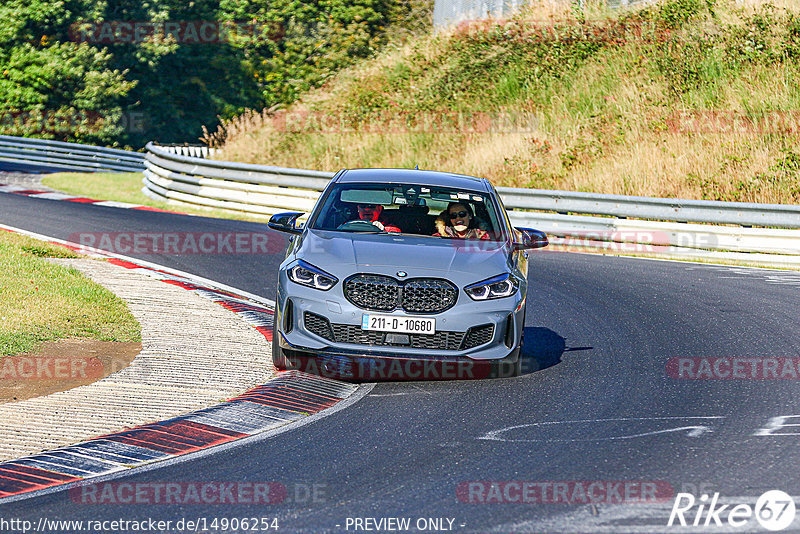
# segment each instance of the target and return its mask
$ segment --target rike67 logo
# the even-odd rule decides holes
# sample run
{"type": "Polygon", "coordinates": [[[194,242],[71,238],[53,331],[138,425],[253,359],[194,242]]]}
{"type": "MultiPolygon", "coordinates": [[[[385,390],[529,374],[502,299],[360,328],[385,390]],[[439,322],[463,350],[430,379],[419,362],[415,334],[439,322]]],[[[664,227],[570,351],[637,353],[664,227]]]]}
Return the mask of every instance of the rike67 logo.
{"type": "Polygon", "coordinates": [[[795,519],[796,507],[793,498],[785,492],[778,490],[772,490],[764,493],[756,500],[754,508],[750,504],[738,502],[736,498],[720,499],[720,494],[715,492],[710,499],[708,494],[702,494],[698,500],[691,493],[677,493],[667,526],[686,527],[725,527],[727,532],[730,528],[752,530],[754,518],[761,527],[770,531],[780,531],[789,527],[795,519]]]}

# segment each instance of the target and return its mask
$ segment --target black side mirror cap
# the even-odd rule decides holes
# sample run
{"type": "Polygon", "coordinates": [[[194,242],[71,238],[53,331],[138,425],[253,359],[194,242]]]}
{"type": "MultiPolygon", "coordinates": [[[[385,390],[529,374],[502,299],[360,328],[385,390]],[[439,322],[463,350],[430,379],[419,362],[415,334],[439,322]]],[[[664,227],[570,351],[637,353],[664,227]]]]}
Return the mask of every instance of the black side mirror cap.
{"type": "Polygon", "coordinates": [[[527,228],[517,228],[515,229],[521,233],[522,241],[513,243],[514,248],[518,250],[521,249],[533,249],[542,248],[548,246],[549,241],[545,233],[538,230],[527,228]]]}
{"type": "Polygon", "coordinates": [[[302,233],[302,228],[297,227],[296,220],[305,213],[301,212],[285,212],[273,215],[268,222],[268,227],[274,230],[294,234],[298,234],[302,233]]]}

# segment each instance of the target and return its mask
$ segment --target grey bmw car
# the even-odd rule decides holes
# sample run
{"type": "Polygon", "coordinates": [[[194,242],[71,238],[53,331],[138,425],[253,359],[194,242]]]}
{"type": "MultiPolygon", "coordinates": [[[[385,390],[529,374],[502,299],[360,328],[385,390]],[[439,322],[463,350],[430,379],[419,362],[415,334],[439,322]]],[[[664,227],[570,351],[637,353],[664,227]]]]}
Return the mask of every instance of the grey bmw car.
{"type": "Polygon", "coordinates": [[[303,369],[343,378],[370,379],[483,378],[499,364],[507,369],[505,376],[520,374],[527,288],[528,250],[548,245],[547,236],[536,230],[512,227],[497,192],[488,180],[443,172],[403,169],[359,169],[339,171],[322,193],[305,223],[299,223],[302,213],[281,213],[270,218],[269,228],[293,234],[285,258],[280,267],[273,334],[273,361],[277,369],[303,369]]]}

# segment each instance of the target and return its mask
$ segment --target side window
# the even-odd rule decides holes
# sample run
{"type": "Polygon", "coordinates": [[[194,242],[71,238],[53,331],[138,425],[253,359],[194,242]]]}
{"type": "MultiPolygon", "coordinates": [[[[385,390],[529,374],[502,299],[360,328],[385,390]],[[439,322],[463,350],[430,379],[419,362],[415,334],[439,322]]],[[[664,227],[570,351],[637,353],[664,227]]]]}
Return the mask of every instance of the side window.
{"type": "Polygon", "coordinates": [[[509,236],[514,241],[514,233],[515,231],[508,216],[507,211],[499,195],[494,187],[490,186],[497,201],[497,207],[500,212],[499,215],[498,225],[502,225],[507,229],[504,232],[503,229],[499,227],[497,229],[497,239],[501,238],[506,232],[512,232],[509,236]]]}

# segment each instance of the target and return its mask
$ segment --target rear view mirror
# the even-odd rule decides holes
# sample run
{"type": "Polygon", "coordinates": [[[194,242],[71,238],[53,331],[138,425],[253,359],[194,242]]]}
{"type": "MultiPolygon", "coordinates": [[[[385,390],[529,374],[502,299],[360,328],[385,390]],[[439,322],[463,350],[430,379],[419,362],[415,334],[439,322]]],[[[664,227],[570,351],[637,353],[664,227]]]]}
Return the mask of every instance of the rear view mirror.
{"type": "Polygon", "coordinates": [[[374,189],[366,190],[350,189],[348,190],[342,190],[340,198],[342,202],[362,204],[375,204],[388,205],[392,204],[393,198],[393,192],[390,190],[374,189]]]}

